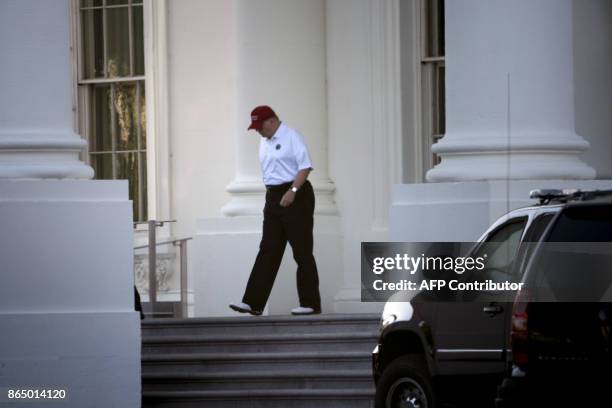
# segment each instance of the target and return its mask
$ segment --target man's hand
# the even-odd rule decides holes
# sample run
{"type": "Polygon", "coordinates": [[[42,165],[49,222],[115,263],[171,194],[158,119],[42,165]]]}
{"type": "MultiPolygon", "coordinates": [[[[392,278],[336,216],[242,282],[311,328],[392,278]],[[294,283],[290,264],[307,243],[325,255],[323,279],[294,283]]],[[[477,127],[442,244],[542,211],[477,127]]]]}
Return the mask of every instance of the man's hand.
{"type": "Polygon", "coordinates": [[[295,193],[290,189],[285,193],[281,199],[280,203],[281,207],[286,207],[290,206],[293,202],[295,198],[296,193],[295,193]]]}

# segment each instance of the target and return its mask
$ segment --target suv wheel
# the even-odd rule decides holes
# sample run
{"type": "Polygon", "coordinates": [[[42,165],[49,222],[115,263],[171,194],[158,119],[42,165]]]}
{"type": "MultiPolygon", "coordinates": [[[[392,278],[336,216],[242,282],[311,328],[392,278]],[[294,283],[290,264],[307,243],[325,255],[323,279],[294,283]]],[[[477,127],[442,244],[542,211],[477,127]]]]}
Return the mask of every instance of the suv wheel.
{"type": "Polygon", "coordinates": [[[384,371],[377,386],[375,399],[376,403],[376,408],[433,408],[435,407],[430,379],[422,359],[416,356],[403,356],[394,360],[384,371]]]}

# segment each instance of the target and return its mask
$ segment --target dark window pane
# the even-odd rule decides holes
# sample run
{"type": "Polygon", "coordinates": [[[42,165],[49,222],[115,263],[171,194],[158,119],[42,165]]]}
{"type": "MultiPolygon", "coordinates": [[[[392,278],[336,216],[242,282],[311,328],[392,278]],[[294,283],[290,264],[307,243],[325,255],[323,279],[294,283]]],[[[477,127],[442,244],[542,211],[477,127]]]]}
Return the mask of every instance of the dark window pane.
{"type": "Polygon", "coordinates": [[[428,0],[425,2],[426,26],[426,33],[425,56],[428,57],[433,57],[444,56],[444,0],[428,0]]]}
{"type": "Polygon", "coordinates": [[[102,6],[102,0],[81,0],[80,3],[80,7],[98,7],[102,6]]]}
{"type": "Polygon", "coordinates": [[[116,146],[116,150],[133,150],[137,149],[137,130],[138,122],[136,84],[132,83],[119,83],[114,86],[113,105],[113,110],[115,115],[115,124],[116,146]]]}
{"type": "Polygon", "coordinates": [[[138,127],[140,127],[140,138],[141,136],[140,145],[140,149],[146,149],[146,103],[145,90],[145,86],[144,82],[140,82],[139,90],[140,94],[139,103],[140,106],[138,127]]]}
{"type": "Polygon", "coordinates": [[[538,242],[544,232],[548,226],[548,225],[553,218],[554,214],[545,214],[537,217],[532,223],[530,227],[525,236],[524,242],[538,242]]]}
{"type": "Polygon", "coordinates": [[[112,151],[111,138],[111,116],[110,111],[111,107],[110,94],[110,87],[107,85],[98,85],[93,87],[91,95],[90,116],[89,120],[91,125],[90,138],[90,145],[89,147],[91,152],[104,151],[112,151]]]}
{"type": "Polygon", "coordinates": [[[83,66],[83,74],[85,78],[104,77],[104,58],[103,37],[104,33],[103,26],[103,13],[100,8],[95,10],[85,10],[81,11],[82,25],[81,23],[82,35],[82,42],[83,48],[82,52],[83,66]]]}
{"type": "Polygon", "coordinates": [[[141,180],[142,189],[141,198],[140,196],[141,202],[141,211],[139,220],[143,221],[148,219],[148,213],[147,208],[148,204],[147,189],[147,168],[146,153],[140,153],[141,180]]]}
{"type": "Polygon", "coordinates": [[[612,206],[608,205],[594,205],[591,207],[578,207],[568,208],[563,211],[549,237],[547,241],[556,242],[612,242],[612,206]]]}
{"type": "Polygon", "coordinates": [[[128,4],[128,0],[106,0],[106,2],[107,6],[120,5],[126,5],[128,4]]]}
{"type": "Polygon", "coordinates": [[[91,158],[91,163],[94,170],[96,179],[106,179],[108,180],[113,179],[112,160],[112,154],[94,154],[90,156],[91,158]]]}
{"type": "Polygon", "coordinates": [[[445,66],[438,66],[438,89],[437,102],[438,100],[437,113],[438,119],[437,130],[438,134],[445,134],[445,71],[445,66]]]}
{"type": "Polygon", "coordinates": [[[119,153],[116,155],[117,159],[117,179],[128,180],[129,184],[129,197],[133,202],[134,220],[140,220],[139,201],[140,195],[138,153],[119,153]]]}
{"type": "Polygon", "coordinates": [[[437,32],[438,30],[438,55],[443,56],[445,55],[445,38],[444,15],[444,0],[438,0],[437,32]]]}
{"type": "Polygon", "coordinates": [[[133,7],[133,29],[134,51],[134,75],[144,75],[144,39],[143,16],[143,10],[142,6],[138,7],[133,7]]]}
{"type": "Polygon", "coordinates": [[[129,29],[128,8],[106,9],[107,15],[108,54],[107,71],[108,77],[130,76],[129,51],[129,29]]]}

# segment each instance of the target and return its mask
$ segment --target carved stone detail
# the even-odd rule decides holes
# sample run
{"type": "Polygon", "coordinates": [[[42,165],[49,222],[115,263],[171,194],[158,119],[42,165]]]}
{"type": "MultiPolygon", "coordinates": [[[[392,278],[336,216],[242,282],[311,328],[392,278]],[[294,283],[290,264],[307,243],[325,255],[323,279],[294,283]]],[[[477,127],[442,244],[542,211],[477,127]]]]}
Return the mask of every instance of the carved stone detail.
{"type": "MultiPolygon", "coordinates": [[[[169,292],[171,289],[171,280],[175,273],[175,266],[176,254],[172,253],[165,253],[161,254],[157,254],[156,265],[156,277],[158,292],[169,292]]],[[[137,288],[142,295],[147,294],[149,289],[149,260],[147,254],[138,254],[134,256],[134,261],[135,283],[137,288]]]]}

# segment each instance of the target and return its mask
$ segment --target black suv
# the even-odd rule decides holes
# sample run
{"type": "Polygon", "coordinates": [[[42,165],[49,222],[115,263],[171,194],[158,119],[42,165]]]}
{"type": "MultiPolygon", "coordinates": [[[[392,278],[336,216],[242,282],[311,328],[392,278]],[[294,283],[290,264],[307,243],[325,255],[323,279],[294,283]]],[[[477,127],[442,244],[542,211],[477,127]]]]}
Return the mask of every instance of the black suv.
{"type": "MultiPolygon", "coordinates": [[[[376,407],[434,407],[447,403],[472,406],[477,405],[492,406],[496,396],[496,389],[503,388],[501,393],[508,396],[521,387],[508,377],[509,365],[513,355],[510,346],[514,305],[511,301],[500,301],[483,291],[476,300],[451,302],[447,301],[437,302],[400,302],[392,298],[385,306],[382,317],[379,341],[373,352],[373,369],[376,386],[376,407]],[[497,387],[504,378],[506,387],[497,387]]],[[[550,235],[551,228],[578,207],[600,206],[593,197],[612,194],[609,192],[563,192],[556,190],[538,190],[531,193],[532,197],[540,200],[539,204],[511,211],[496,221],[481,237],[472,254],[489,254],[488,265],[484,272],[492,280],[501,282],[507,279],[516,282],[524,281],[523,272],[527,269],[540,241],[550,235]]],[[[574,312],[557,309],[555,304],[547,303],[557,322],[565,322],[566,331],[582,330],[581,322],[568,321],[574,312]]],[[[599,229],[611,230],[609,207],[597,213],[592,225],[606,224],[599,229]]],[[[536,316],[529,311],[529,327],[536,322],[536,316]]],[[[507,399],[501,394],[497,401],[503,405],[507,399]]],[[[515,328],[518,321],[515,313],[515,328]]]]}
{"type": "Polygon", "coordinates": [[[514,304],[511,325],[510,371],[499,389],[496,407],[524,407],[527,403],[543,406],[612,406],[612,332],[612,195],[608,192],[577,192],[572,194],[556,196],[552,200],[566,202],[546,229],[539,242],[528,256],[529,262],[524,266],[523,279],[528,289],[520,291],[514,304]]]}

